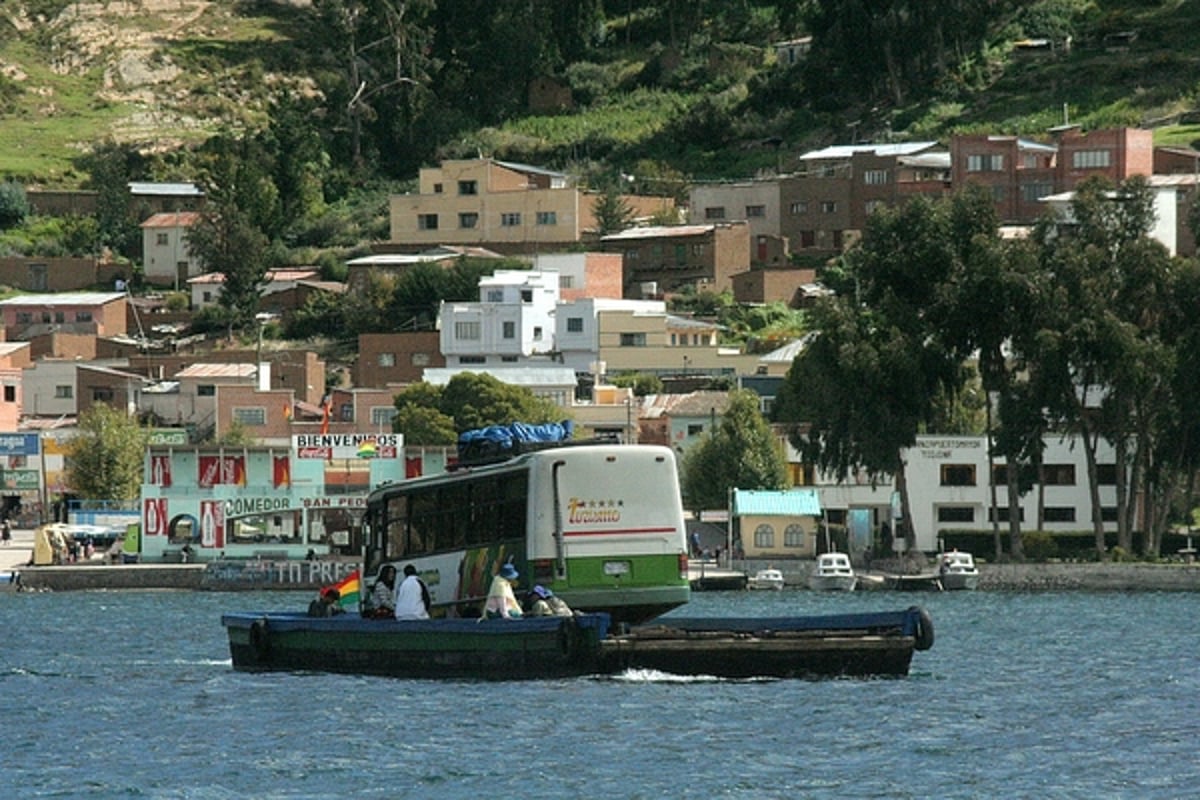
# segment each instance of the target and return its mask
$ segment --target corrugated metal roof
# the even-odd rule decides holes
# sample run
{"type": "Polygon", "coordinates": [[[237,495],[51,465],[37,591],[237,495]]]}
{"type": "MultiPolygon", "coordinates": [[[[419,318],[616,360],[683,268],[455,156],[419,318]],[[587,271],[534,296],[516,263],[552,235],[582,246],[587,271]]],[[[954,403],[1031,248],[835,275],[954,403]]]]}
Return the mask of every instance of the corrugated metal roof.
{"type": "Polygon", "coordinates": [[[26,306],[53,307],[70,306],[98,306],[126,298],[124,293],[90,292],[65,292],[61,293],[17,295],[0,301],[0,305],[21,307],[26,306]]]}
{"type": "Polygon", "coordinates": [[[250,363],[201,363],[192,365],[176,373],[175,378],[246,378],[254,376],[257,370],[257,365],[250,363]]]}
{"type": "Polygon", "coordinates": [[[757,515],[800,516],[821,516],[822,510],[816,489],[798,489],[782,491],[756,490],[734,490],[733,503],[734,516],[757,515]]]}
{"type": "Polygon", "coordinates": [[[195,183],[181,182],[138,182],[134,181],[127,184],[131,194],[138,195],[169,196],[188,196],[199,197],[205,194],[195,183]]]}
{"type": "Polygon", "coordinates": [[[141,223],[141,227],[146,229],[161,228],[190,227],[200,222],[201,216],[199,212],[182,211],[180,212],[167,212],[155,213],[141,223]]]}
{"type": "Polygon", "coordinates": [[[800,161],[835,159],[846,159],[858,152],[872,152],[881,157],[910,156],[932,148],[938,146],[938,142],[934,141],[919,142],[839,145],[808,152],[800,156],[800,161]]]}
{"type": "Polygon", "coordinates": [[[423,369],[423,380],[435,386],[444,386],[456,375],[465,373],[488,374],[504,383],[519,386],[576,386],[577,379],[573,368],[556,366],[536,367],[461,367],[427,368],[423,369]]]}

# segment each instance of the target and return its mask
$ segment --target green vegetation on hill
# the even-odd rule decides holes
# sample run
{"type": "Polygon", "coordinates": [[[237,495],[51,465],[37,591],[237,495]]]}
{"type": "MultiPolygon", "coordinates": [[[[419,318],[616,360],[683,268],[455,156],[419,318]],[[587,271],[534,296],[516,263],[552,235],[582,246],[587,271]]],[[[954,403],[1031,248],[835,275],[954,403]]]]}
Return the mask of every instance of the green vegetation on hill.
{"type": "Polygon", "coordinates": [[[327,158],[326,195],[334,200],[367,178],[410,180],[418,166],[443,158],[487,154],[576,171],[600,187],[626,173],[646,182],[637,189],[676,192],[686,178],[746,177],[760,170],[792,169],[797,155],[814,146],[851,140],[942,137],[955,130],[1037,134],[1067,118],[1088,127],[1155,125],[1162,143],[1190,144],[1196,133],[1186,115],[1196,107],[1199,4],[1182,0],[1046,0],[969,4],[946,1],[770,0],[648,0],[637,5],[613,0],[414,0],[403,3],[327,0],[304,2],[217,0],[134,0],[85,4],[54,0],[27,0],[0,8],[0,175],[53,186],[86,186],[91,178],[78,159],[100,141],[131,145],[148,156],[148,177],[191,179],[190,151],[214,134],[266,129],[281,99],[306,110],[327,158]],[[570,107],[554,113],[530,110],[528,87],[532,77],[545,77],[570,90],[570,107]],[[772,42],[811,33],[815,40],[807,61],[789,69],[775,63],[772,42]],[[1071,50],[1018,56],[1011,45],[1020,38],[1047,37],[1059,44],[1071,36],[1071,50]]]}

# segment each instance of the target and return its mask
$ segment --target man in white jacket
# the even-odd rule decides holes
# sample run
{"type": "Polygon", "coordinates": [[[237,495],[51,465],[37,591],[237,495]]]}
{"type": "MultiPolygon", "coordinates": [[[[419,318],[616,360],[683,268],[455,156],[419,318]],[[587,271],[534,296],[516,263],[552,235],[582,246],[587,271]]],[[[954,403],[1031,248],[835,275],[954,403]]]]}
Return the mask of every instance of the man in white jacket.
{"type": "Polygon", "coordinates": [[[396,588],[394,606],[396,619],[404,620],[429,619],[430,597],[426,586],[417,575],[417,570],[410,564],[405,566],[403,570],[405,577],[396,588]]]}

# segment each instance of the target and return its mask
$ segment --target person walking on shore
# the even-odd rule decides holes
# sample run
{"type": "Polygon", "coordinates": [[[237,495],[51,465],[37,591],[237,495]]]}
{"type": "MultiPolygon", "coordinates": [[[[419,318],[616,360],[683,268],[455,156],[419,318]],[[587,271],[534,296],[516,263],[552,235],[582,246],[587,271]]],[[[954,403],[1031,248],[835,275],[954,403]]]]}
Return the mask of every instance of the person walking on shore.
{"type": "Polygon", "coordinates": [[[0,541],[5,546],[11,545],[12,537],[11,525],[6,517],[0,524],[0,541]]]}

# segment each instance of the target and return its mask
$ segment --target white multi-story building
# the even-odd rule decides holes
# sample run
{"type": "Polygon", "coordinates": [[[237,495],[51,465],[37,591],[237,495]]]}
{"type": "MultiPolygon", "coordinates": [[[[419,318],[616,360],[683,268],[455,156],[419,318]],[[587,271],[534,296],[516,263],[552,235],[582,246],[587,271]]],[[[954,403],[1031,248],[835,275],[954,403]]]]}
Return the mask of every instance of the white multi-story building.
{"type": "MultiPolygon", "coordinates": [[[[904,452],[909,500],[919,551],[937,552],[941,531],[954,530],[992,531],[992,481],[996,484],[997,515],[1002,534],[1007,535],[1008,503],[1004,459],[996,459],[990,481],[986,438],[981,436],[918,436],[916,445],[904,452]]],[[[1036,485],[1020,498],[1022,531],[1030,531],[1037,525],[1039,498],[1044,500],[1043,528],[1051,533],[1091,529],[1092,510],[1083,445],[1079,441],[1052,436],[1045,439],[1043,486],[1036,485]]],[[[865,548],[886,523],[894,532],[901,507],[892,482],[884,477],[873,488],[865,475],[841,484],[819,478],[816,485],[827,520],[834,523],[845,522],[856,547],[865,548]]],[[[1101,441],[1097,455],[1101,511],[1106,530],[1116,530],[1115,458],[1111,445],[1101,441]]]]}
{"type": "Polygon", "coordinates": [[[557,272],[501,270],[480,280],[480,301],[475,303],[442,303],[439,314],[440,348],[449,366],[522,365],[537,356],[545,357],[555,351],[555,308],[559,298],[559,276],[557,272]]]}

